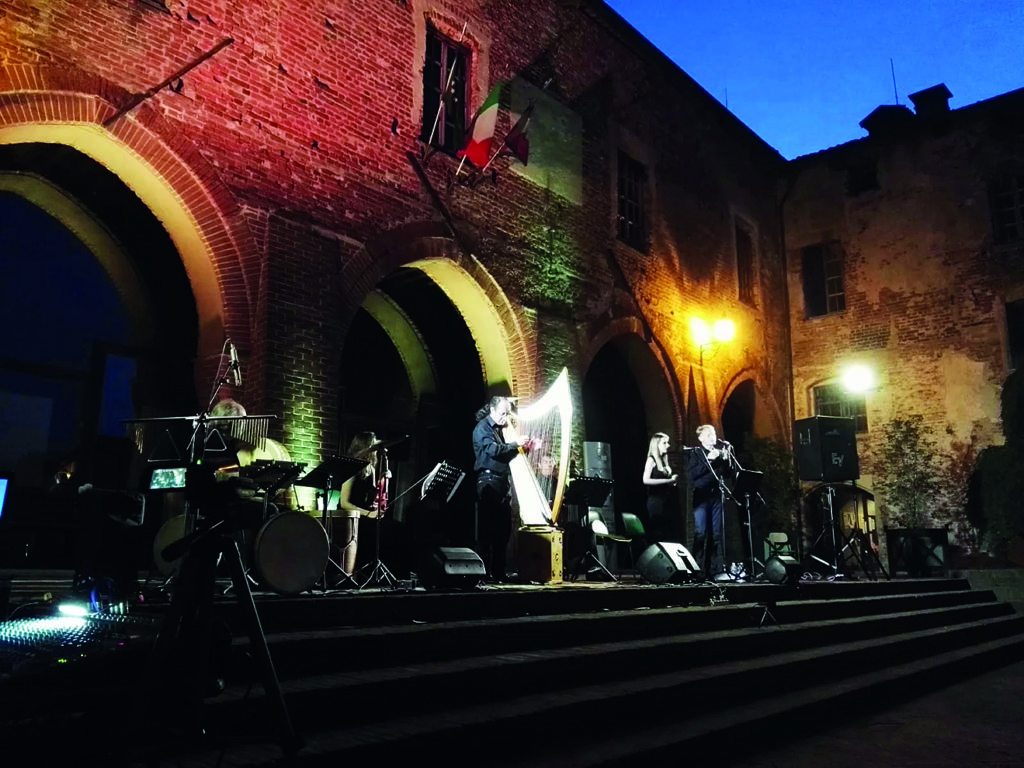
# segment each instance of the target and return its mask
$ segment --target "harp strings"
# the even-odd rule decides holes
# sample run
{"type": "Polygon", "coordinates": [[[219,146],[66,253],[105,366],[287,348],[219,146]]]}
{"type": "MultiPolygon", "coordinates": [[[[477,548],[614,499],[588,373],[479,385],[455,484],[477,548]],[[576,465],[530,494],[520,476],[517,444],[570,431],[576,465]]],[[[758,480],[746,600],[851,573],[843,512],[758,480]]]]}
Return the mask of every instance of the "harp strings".
{"type": "Polygon", "coordinates": [[[520,434],[540,441],[528,456],[522,453],[511,464],[513,482],[519,502],[521,520],[524,525],[548,526],[557,522],[568,470],[572,410],[567,371],[563,369],[555,383],[540,399],[518,410],[514,429],[520,434]]]}
{"type": "Polygon", "coordinates": [[[516,426],[521,434],[536,440],[536,446],[525,456],[537,484],[550,507],[553,502],[557,483],[557,470],[560,453],[560,423],[557,411],[553,409],[526,419],[521,418],[516,426]]]}

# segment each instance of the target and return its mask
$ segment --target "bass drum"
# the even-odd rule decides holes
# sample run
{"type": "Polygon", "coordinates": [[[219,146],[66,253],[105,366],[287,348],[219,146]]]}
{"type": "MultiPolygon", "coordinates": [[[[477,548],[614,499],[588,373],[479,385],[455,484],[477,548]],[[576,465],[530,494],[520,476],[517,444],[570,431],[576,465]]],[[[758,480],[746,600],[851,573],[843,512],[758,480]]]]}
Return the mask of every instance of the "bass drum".
{"type": "Polygon", "coordinates": [[[181,558],[170,561],[164,559],[163,550],[168,546],[184,538],[185,534],[185,515],[176,515],[166,520],[159,529],[156,535],[153,546],[153,561],[159,573],[167,578],[177,575],[181,562],[181,558]]]}
{"type": "Polygon", "coordinates": [[[257,534],[254,547],[254,567],[260,584],[282,595],[293,595],[311,588],[324,573],[329,557],[329,544],[327,535],[322,526],[314,517],[303,512],[284,512],[266,521],[257,534]]]}

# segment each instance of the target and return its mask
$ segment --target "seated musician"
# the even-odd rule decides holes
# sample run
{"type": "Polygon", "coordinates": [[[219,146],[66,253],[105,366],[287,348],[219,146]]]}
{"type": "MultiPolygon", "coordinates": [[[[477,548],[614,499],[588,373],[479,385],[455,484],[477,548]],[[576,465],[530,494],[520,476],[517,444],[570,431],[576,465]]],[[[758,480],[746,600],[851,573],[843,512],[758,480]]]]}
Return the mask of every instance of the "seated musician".
{"type": "Polygon", "coordinates": [[[550,506],[554,501],[556,488],[558,477],[558,464],[549,452],[544,452],[541,456],[538,463],[538,473],[537,478],[539,486],[550,506]]]}
{"type": "Polygon", "coordinates": [[[335,542],[342,552],[342,570],[346,576],[352,576],[355,570],[357,553],[359,518],[363,516],[374,518],[378,517],[378,501],[379,487],[377,477],[377,449],[381,444],[372,431],[356,433],[349,446],[348,456],[369,461],[365,468],[342,484],[339,494],[338,507],[342,521],[340,536],[335,537],[335,542]]]}
{"type": "Polygon", "coordinates": [[[244,431],[239,427],[240,419],[230,419],[224,417],[245,417],[247,413],[243,405],[232,399],[225,399],[218,402],[210,412],[209,430],[216,430],[224,437],[229,459],[238,467],[247,467],[259,461],[292,462],[287,448],[279,442],[267,437],[262,438],[257,446],[243,437],[244,431]]]}
{"type": "Polygon", "coordinates": [[[247,416],[246,410],[242,404],[232,399],[222,399],[212,408],[209,415],[207,447],[202,466],[215,468],[214,479],[219,483],[227,482],[227,490],[215,493],[209,485],[205,493],[206,501],[216,501],[223,504],[238,501],[259,501],[259,510],[254,506],[246,510],[244,524],[250,527],[277,513],[277,505],[269,503],[263,508],[261,489],[256,481],[247,477],[243,469],[261,461],[289,461],[288,451],[279,443],[263,437],[258,446],[245,437],[244,421],[241,417],[247,416]],[[224,448],[218,451],[221,441],[212,439],[214,432],[220,435],[224,448]]]}

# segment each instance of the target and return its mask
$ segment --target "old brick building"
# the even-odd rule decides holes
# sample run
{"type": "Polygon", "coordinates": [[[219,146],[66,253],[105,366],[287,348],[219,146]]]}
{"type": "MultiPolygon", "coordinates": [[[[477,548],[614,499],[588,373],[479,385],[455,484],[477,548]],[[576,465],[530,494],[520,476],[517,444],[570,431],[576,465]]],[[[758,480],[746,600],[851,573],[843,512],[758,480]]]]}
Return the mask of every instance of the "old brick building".
{"type": "MultiPolygon", "coordinates": [[[[816,414],[857,416],[862,472],[860,484],[870,491],[878,480],[881,428],[892,419],[920,415],[947,458],[942,460],[945,471],[955,473],[958,460],[970,461],[976,450],[1001,441],[999,394],[1006,375],[1020,364],[1021,327],[1020,310],[1024,287],[1024,91],[1017,91],[956,110],[948,109],[949,89],[940,84],[910,96],[914,111],[903,105],[880,106],[861,122],[869,137],[790,162],[783,191],[794,362],[794,410],[797,419],[816,414]],[[849,395],[838,382],[845,367],[862,364],[874,373],[876,385],[865,394],[849,395]]],[[[952,519],[940,512],[932,522],[942,526],[952,519]]]]}
{"type": "Polygon", "coordinates": [[[244,381],[226,388],[253,412],[275,414],[270,433],[299,461],[314,466],[363,428],[410,439],[395,457],[400,490],[441,458],[467,466],[472,414],[490,392],[510,392],[530,402],[567,367],[575,409],[573,451],[581,460],[583,440],[610,443],[620,507],[642,504],[640,476],[649,433],[661,429],[688,443],[696,423],[724,421],[729,434],[787,435],[791,421],[788,325],[776,185],[783,159],[598,0],[490,2],[450,0],[284,0],[254,3],[219,0],[104,0],[94,3],[12,1],[0,13],[0,168],[10,231],[23,231],[7,263],[18,310],[9,309],[2,391],[24,416],[16,429],[34,440],[32,450],[7,449],[5,464],[40,485],[56,455],[116,428],[116,416],[174,415],[205,407],[226,359],[226,339],[240,348],[244,381]],[[456,158],[474,112],[502,82],[497,137],[532,103],[527,165],[502,153],[485,172],[473,174],[456,158]],[[737,328],[733,342],[696,341],[693,327],[725,318],[737,328]],[[76,236],[53,252],[40,245],[53,228],[76,236]]]}

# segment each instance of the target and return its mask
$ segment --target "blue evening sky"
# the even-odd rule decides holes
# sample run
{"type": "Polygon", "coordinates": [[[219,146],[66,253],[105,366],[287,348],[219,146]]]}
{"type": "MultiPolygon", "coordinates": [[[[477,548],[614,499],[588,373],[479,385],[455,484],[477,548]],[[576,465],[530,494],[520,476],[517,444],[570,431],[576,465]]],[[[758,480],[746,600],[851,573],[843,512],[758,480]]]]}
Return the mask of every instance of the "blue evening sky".
{"type": "Polygon", "coordinates": [[[1024,86],[1024,0],[702,0],[605,0],[618,13],[770,145],[789,159],[865,136],[858,123],[880,104],[899,103],[914,108],[907,95],[943,82],[953,94],[949,104],[953,110],[1024,86]]]}

